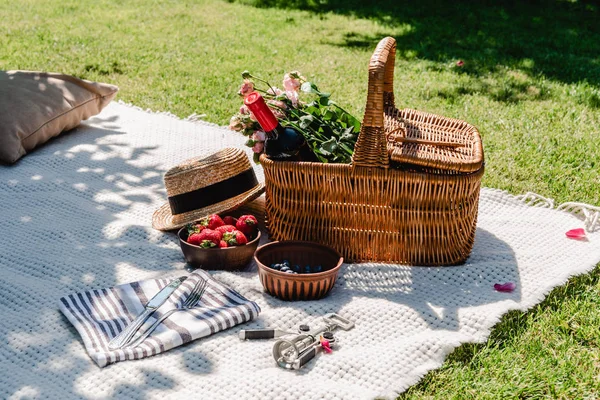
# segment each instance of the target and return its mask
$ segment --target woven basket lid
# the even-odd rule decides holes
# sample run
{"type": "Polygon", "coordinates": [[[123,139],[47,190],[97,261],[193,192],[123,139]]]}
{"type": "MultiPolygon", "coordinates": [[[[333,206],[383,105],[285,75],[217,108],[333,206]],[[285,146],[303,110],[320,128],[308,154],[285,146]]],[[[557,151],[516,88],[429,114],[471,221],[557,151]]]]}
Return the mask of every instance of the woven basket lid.
{"type": "Polygon", "coordinates": [[[409,109],[399,110],[391,107],[386,110],[384,117],[385,131],[387,135],[387,145],[389,158],[395,162],[448,171],[466,173],[477,171],[482,167],[484,160],[481,137],[476,128],[462,120],[454,119],[409,109]]]}
{"type": "Polygon", "coordinates": [[[194,158],[175,166],[167,171],[164,177],[165,185],[169,201],[161,206],[153,215],[152,225],[155,229],[166,231],[181,228],[187,224],[201,219],[209,215],[229,212],[259,197],[264,191],[264,184],[257,181],[254,171],[246,154],[243,150],[234,148],[226,148],[203,158],[194,158]]]}

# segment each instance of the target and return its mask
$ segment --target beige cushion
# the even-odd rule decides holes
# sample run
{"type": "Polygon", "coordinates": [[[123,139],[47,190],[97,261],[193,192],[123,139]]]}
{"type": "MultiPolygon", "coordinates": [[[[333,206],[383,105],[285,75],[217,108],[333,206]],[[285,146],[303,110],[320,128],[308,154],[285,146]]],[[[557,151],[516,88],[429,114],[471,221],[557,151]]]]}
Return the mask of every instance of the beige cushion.
{"type": "Polygon", "coordinates": [[[82,80],[68,75],[27,71],[0,71],[0,162],[13,163],[28,152],[64,131],[76,127],[81,121],[99,113],[116,95],[118,88],[112,85],[82,80]]]}

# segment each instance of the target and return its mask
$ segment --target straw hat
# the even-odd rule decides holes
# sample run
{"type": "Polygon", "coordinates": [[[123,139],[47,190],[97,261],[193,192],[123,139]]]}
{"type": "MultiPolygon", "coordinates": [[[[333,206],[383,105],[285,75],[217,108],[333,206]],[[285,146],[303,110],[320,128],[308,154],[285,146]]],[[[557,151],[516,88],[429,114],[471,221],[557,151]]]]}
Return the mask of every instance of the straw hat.
{"type": "Polygon", "coordinates": [[[203,218],[209,215],[231,211],[261,195],[264,190],[264,184],[258,182],[253,169],[245,152],[240,149],[226,148],[204,158],[197,158],[188,160],[168,170],[164,177],[165,185],[169,201],[158,209],[153,216],[152,224],[155,229],[165,231],[177,229],[189,223],[203,218]]]}

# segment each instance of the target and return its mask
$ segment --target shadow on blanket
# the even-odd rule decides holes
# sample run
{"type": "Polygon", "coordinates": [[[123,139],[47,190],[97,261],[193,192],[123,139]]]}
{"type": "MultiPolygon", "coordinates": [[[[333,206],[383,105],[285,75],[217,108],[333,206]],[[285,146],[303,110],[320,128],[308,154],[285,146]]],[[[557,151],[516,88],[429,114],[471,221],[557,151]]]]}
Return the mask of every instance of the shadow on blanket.
{"type": "Polygon", "coordinates": [[[340,279],[342,285],[341,290],[350,291],[350,295],[371,298],[379,298],[409,306],[415,310],[431,329],[456,330],[460,329],[458,314],[459,309],[478,306],[506,299],[508,295],[496,292],[492,286],[496,283],[514,282],[518,288],[510,295],[510,300],[519,301],[521,297],[517,261],[510,246],[486,230],[478,228],[473,253],[464,265],[451,267],[411,267],[382,264],[360,264],[348,265],[340,279]],[[364,280],[365,274],[372,277],[368,280],[364,280]]]}
{"type": "MultiPolygon", "coordinates": [[[[412,319],[423,320],[430,329],[456,331],[460,330],[459,319],[460,310],[508,300],[519,302],[521,298],[518,264],[513,250],[507,243],[484,229],[478,228],[472,254],[464,265],[440,267],[416,267],[377,263],[345,264],[342,268],[335,286],[328,296],[318,301],[319,308],[331,312],[344,312],[345,306],[360,297],[365,311],[377,316],[380,320],[389,319],[391,324],[398,319],[407,319],[406,323],[396,328],[414,334],[411,324],[412,319]],[[494,283],[514,282],[517,287],[511,294],[494,291],[494,283]],[[381,299],[387,301],[389,307],[381,308],[381,302],[372,302],[381,299]],[[406,309],[411,310],[407,316],[406,309]]],[[[316,302],[283,302],[260,291],[259,303],[274,309],[285,307],[287,311],[294,310],[312,315],[308,320],[317,316],[312,313],[312,305],[316,302]]],[[[253,328],[265,327],[260,320],[253,322],[253,328]]]]}
{"type": "MultiPolygon", "coordinates": [[[[3,300],[0,304],[3,319],[1,335],[2,357],[12,362],[1,382],[0,393],[21,394],[26,397],[44,398],[60,392],[62,398],[76,398],[85,393],[93,393],[98,380],[111,376],[99,370],[81,350],[83,346],[79,335],[57,308],[57,300],[65,294],[112,286],[122,282],[140,279],[140,275],[163,275],[169,271],[181,269],[181,254],[176,246],[165,244],[176,241],[175,236],[158,234],[149,227],[148,215],[140,206],[165,197],[162,181],[163,168],[151,162],[156,146],[132,144],[119,128],[118,117],[103,118],[95,117],[94,122],[97,126],[92,129],[83,125],[52,140],[13,166],[0,166],[0,199],[11,206],[0,209],[0,225],[5,233],[0,247],[1,263],[0,290],[3,300]],[[91,372],[94,380],[88,380],[91,372]]],[[[109,397],[134,385],[140,398],[145,398],[148,391],[167,390],[175,386],[174,381],[162,372],[151,367],[136,372],[135,378],[124,376],[114,383],[114,393],[99,393],[109,397]]]]}

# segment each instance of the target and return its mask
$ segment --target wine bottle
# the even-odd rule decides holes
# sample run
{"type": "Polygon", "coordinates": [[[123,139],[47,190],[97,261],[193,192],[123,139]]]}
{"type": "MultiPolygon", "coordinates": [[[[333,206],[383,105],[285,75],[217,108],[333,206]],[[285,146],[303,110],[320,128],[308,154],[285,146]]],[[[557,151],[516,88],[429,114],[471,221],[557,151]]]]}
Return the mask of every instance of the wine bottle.
{"type": "Polygon", "coordinates": [[[263,97],[257,92],[252,92],[244,99],[244,103],[254,115],[256,119],[265,132],[266,136],[265,141],[265,153],[268,158],[278,161],[317,161],[316,156],[310,148],[303,135],[295,129],[290,127],[283,127],[265,102],[263,97]]]}

